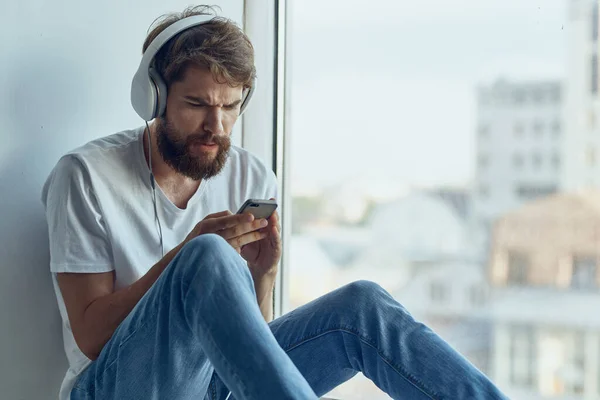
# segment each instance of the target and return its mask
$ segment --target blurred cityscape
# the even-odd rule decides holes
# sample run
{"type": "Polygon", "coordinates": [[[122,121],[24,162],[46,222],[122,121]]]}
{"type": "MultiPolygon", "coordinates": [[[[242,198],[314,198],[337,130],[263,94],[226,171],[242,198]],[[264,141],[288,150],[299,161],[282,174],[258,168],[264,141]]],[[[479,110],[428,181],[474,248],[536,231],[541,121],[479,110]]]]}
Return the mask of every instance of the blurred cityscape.
{"type": "MultiPolygon", "coordinates": [[[[598,0],[569,1],[567,75],[564,81],[514,81],[502,79],[473,88],[477,109],[474,158],[475,180],[465,187],[396,187],[394,180],[356,180],[308,190],[294,190],[290,252],[290,294],[288,311],[351,281],[365,278],[380,283],[419,320],[425,322],[498,384],[513,399],[600,400],[600,153],[600,105],[598,67],[598,0]]],[[[344,399],[389,399],[363,376],[333,392],[344,399]]]]}

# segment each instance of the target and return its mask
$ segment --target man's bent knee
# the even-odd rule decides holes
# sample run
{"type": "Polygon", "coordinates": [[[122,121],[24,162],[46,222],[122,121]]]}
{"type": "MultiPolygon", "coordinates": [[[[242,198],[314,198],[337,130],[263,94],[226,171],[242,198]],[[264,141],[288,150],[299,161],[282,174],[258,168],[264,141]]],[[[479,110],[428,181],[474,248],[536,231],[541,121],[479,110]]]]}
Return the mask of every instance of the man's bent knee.
{"type": "Polygon", "coordinates": [[[351,283],[341,288],[343,292],[343,294],[349,298],[359,299],[362,298],[372,298],[375,296],[380,296],[388,293],[380,286],[380,285],[372,281],[366,280],[359,280],[351,283]]]}
{"type": "Polygon", "coordinates": [[[202,234],[189,241],[180,251],[175,261],[175,268],[179,274],[185,275],[184,279],[188,282],[192,281],[194,277],[200,275],[203,280],[210,280],[211,278],[220,279],[222,274],[231,272],[237,267],[249,274],[248,268],[237,253],[225,239],[218,235],[214,234],[202,234]],[[224,262],[228,265],[223,268],[224,262]]]}
{"type": "Polygon", "coordinates": [[[378,284],[374,282],[366,280],[359,280],[346,285],[339,289],[338,294],[343,301],[351,304],[358,308],[364,309],[362,308],[370,309],[374,306],[377,306],[388,302],[394,298],[383,288],[378,284]]]}
{"type": "Polygon", "coordinates": [[[180,252],[182,257],[191,262],[195,263],[204,259],[218,257],[226,252],[234,251],[227,241],[220,236],[215,234],[203,234],[194,238],[184,245],[180,252]]]}

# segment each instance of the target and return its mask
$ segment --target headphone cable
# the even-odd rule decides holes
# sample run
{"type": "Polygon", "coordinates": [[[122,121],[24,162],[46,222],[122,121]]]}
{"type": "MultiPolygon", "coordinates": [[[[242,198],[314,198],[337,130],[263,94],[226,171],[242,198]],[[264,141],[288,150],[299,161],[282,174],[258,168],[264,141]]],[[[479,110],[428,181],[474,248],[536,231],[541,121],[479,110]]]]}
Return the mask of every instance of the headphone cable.
{"type": "Polygon", "coordinates": [[[155,219],[156,224],[157,222],[159,236],[161,253],[161,257],[164,257],[164,246],[163,239],[162,228],[160,220],[158,216],[156,200],[156,196],[155,179],[152,170],[152,151],[151,144],[150,129],[147,121],[145,121],[146,126],[147,130],[148,144],[148,154],[150,174],[150,182],[152,190],[152,196],[155,219]]]}

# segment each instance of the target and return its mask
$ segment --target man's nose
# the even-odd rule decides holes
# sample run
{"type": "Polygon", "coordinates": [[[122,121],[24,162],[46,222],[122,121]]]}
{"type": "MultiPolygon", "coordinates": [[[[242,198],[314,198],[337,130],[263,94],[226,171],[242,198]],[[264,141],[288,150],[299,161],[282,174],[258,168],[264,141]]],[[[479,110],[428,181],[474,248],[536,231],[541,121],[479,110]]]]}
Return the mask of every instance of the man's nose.
{"type": "Polygon", "coordinates": [[[210,107],[206,116],[203,127],[206,132],[210,132],[214,135],[221,135],[224,133],[223,122],[223,115],[222,111],[220,107],[210,107]]]}

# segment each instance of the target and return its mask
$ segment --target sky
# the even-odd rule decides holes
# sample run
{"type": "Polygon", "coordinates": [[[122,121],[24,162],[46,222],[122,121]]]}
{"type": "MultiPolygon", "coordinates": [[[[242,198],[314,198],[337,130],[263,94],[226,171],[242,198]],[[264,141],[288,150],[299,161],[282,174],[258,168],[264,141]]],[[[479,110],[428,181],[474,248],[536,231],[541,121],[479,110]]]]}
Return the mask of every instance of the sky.
{"type": "Polygon", "coordinates": [[[292,151],[291,170],[294,193],[301,193],[304,189],[354,181],[391,181],[400,186],[467,186],[474,173],[474,136],[476,116],[476,85],[492,83],[500,77],[516,81],[564,79],[568,27],[567,0],[371,0],[367,2],[352,0],[292,0],[288,10],[289,114],[288,124],[292,151]]]}

